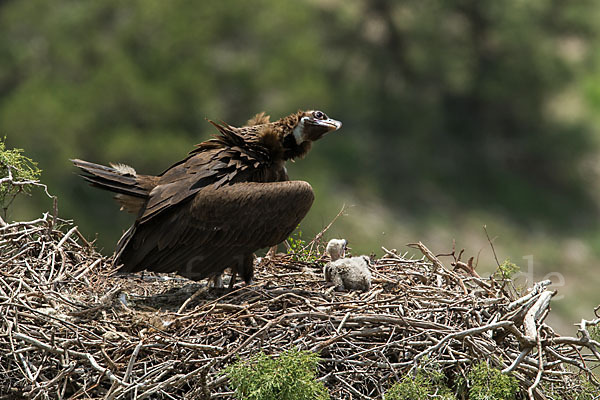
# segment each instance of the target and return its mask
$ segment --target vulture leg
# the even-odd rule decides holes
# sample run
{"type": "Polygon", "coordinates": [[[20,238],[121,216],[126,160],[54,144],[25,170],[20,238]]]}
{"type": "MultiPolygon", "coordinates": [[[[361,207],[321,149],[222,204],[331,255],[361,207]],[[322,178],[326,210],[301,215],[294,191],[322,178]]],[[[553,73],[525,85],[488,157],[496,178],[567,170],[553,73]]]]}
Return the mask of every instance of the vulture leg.
{"type": "Polygon", "coordinates": [[[237,276],[239,274],[246,284],[251,284],[253,276],[254,268],[254,257],[253,252],[244,256],[238,261],[238,265],[232,269],[232,274],[229,286],[229,290],[232,290],[237,276]]]}
{"type": "Polygon", "coordinates": [[[219,273],[212,278],[213,286],[214,288],[218,288],[219,289],[223,288],[222,275],[223,274],[219,273]]]}
{"type": "Polygon", "coordinates": [[[232,291],[237,277],[237,271],[236,269],[232,269],[232,272],[229,285],[228,288],[229,291],[232,291]]]}
{"type": "Polygon", "coordinates": [[[251,253],[244,256],[242,264],[238,270],[240,275],[244,280],[246,284],[251,284],[252,282],[254,271],[254,255],[255,254],[251,253]]]}

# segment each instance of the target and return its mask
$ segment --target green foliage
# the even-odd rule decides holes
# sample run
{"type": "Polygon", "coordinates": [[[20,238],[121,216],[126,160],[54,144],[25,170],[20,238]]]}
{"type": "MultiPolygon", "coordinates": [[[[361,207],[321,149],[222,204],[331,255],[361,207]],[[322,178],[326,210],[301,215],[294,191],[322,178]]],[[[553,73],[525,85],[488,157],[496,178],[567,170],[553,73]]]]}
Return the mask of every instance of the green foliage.
{"type": "Polygon", "coordinates": [[[545,396],[550,400],[598,400],[598,388],[583,374],[576,375],[565,377],[566,382],[570,382],[565,386],[568,387],[568,392],[565,392],[565,388],[562,384],[557,386],[547,382],[542,382],[540,385],[545,396]]]}
{"type": "Polygon", "coordinates": [[[457,399],[445,383],[445,377],[442,371],[438,369],[430,369],[420,369],[415,376],[406,375],[398,382],[393,385],[384,395],[384,400],[402,400],[429,399],[452,400],[457,399]]]}
{"type": "Polygon", "coordinates": [[[487,362],[482,361],[470,370],[467,376],[467,384],[469,396],[469,400],[515,400],[519,389],[518,381],[513,377],[507,374],[503,374],[500,370],[490,367],[487,362]]]}
{"type": "Polygon", "coordinates": [[[319,359],[317,354],[306,351],[301,351],[295,348],[282,353],[277,357],[268,356],[261,352],[245,361],[239,361],[226,368],[225,373],[230,380],[231,385],[235,390],[235,397],[240,400],[324,400],[331,399],[323,383],[316,380],[317,368],[319,359]]]}
{"type": "Polygon", "coordinates": [[[317,256],[311,252],[308,246],[308,242],[302,238],[302,230],[298,230],[287,239],[288,247],[288,254],[292,255],[293,259],[297,261],[302,261],[311,262],[316,260],[317,256]]]}
{"type": "Polygon", "coordinates": [[[0,179],[6,179],[5,182],[0,183],[0,207],[5,211],[17,195],[23,193],[29,193],[33,186],[31,182],[38,181],[42,171],[37,167],[37,163],[24,155],[22,149],[6,149],[5,139],[0,139],[0,179]]]}
{"type": "Polygon", "coordinates": [[[429,380],[421,375],[419,375],[415,378],[408,376],[403,377],[401,381],[394,384],[386,393],[383,400],[401,400],[424,399],[431,393],[432,386],[429,380]]]}
{"type": "Polygon", "coordinates": [[[494,274],[494,278],[498,280],[508,280],[512,278],[514,274],[520,271],[520,267],[519,267],[508,259],[506,259],[497,269],[494,274]]]}
{"type": "Polygon", "coordinates": [[[588,328],[589,333],[593,340],[600,341],[600,323],[599,325],[595,325],[588,328]]]}
{"type": "Polygon", "coordinates": [[[593,384],[586,378],[582,376],[579,379],[580,383],[579,388],[575,389],[575,395],[574,400],[598,400],[598,395],[599,391],[597,387],[593,384]]]}

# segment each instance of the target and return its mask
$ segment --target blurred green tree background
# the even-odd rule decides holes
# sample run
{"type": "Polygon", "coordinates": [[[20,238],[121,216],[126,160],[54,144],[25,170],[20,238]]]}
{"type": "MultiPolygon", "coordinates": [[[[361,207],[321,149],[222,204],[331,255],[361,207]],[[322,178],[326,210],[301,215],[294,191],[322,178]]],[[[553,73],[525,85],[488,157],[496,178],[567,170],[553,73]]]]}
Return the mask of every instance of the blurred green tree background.
{"type": "MultiPolygon", "coordinates": [[[[240,124],[263,109],[276,119],[300,108],[318,108],[344,123],[343,129],[319,142],[307,158],[289,166],[291,178],[309,180],[318,197],[303,226],[304,236],[320,231],[344,204],[351,206],[330,233],[348,238],[355,252],[380,252],[379,245],[401,249],[406,242],[422,240],[441,253],[451,249],[453,238],[473,256],[481,252],[481,269],[495,267],[482,226],[486,223],[500,254],[515,260],[533,254],[536,263],[530,268],[524,260],[525,277],[539,279],[551,271],[562,274],[561,293],[578,292],[577,302],[556,302],[560,312],[576,317],[598,301],[596,288],[600,281],[599,186],[600,124],[599,3],[594,1],[524,0],[489,1],[475,0],[309,0],[286,2],[276,0],[199,2],[146,0],[86,2],[71,0],[0,1],[0,135],[7,135],[7,148],[20,147],[43,168],[43,180],[58,197],[61,215],[72,219],[108,253],[133,216],[118,212],[109,195],[91,188],[75,175],[68,159],[76,157],[100,163],[127,162],[143,173],[158,173],[183,157],[194,145],[214,133],[206,118],[240,124]]],[[[14,205],[13,218],[27,218],[49,208],[49,200],[37,196],[14,205]]]]}

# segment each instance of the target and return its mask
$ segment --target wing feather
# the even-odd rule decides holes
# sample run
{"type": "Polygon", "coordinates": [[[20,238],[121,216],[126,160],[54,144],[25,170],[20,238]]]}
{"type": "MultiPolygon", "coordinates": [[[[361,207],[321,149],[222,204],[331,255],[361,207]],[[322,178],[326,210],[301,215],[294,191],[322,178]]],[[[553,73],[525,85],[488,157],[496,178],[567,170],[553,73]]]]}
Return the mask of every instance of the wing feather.
{"type": "Polygon", "coordinates": [[[209,186],[198,191],[190,201],[167,209],[158,216],[146,222],[139,223],[116,262],[124,264],[123,271],[137,271],[145,269],[161,272],[177,272],[193,279],[202,279],[220,272],[238,259],[259,249],[277,244],[286,239],[308,212],[314,199],[312,188],[308,183],[299,181],[264,183],[238,183],[217,188],[209,186]]]}
{"type": "Polygon", "coordinates": [[[232,147],[220,148],[205,147],[203,143],[185,160],[174,165],[160,176],[156,186],[151,191],[145,208],[140,217],[140,221],[145,223],[168,209],[186,201],[204,188],[210,186],[218,187],[238,182],[253,181],[261,179],[253,179],[252,175],[264,174],[263,168],[269,168],[271,163],[268,153],[258,144],[249,145],[235,132],[236,128],[218,125],[223,129],[223,136],[213,140],[229,141],[237,144],[232,147]]]}

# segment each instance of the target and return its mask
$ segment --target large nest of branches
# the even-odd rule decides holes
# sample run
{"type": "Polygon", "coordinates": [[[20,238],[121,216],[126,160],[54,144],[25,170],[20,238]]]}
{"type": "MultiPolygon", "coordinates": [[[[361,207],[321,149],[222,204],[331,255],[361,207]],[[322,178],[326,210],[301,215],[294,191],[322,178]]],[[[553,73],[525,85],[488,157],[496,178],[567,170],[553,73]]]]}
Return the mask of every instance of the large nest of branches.
{"type": "MultiPolygon", "coordinates": [[[[2,398],[230,398],[233,393],[223,369],[238,359],[245,359],[259,351],[274,355],[295,347],[320,354],[319,376],[335,399],[381,398],[390,385],[430,363],[442,369],[448,377],[463,377],[471,365],[485,359],[494,367],[513,374],[529,398],[545,399],[544,388],[551,387],[557,398],[575,398],[579,374],[595,382],[589,366],[600,360],[600,345],[587,330],[600,322],[582,320],[576,337],[559,336],[544,322],[553,293],[547,289],[548,282],[541,282],[524,295],[516,295],[507,281],[480,278],[470,265],[457,259],[446,267],[421,243],[413,245],[424,257],[411,259],[391,251],[371,264],[375,285],[367,292],[338,292],[326,285],[322,275],[323,260],[298,261],[287,254],[256,260],[255,283],[249,286],[237,285],[231,292],[169,275],[116,275],[109,259],[102,257],[71,224],[46,215],[36,221],[6,224],[0,228],[0,394],[2,398]]],[[[320,250],[318,239],[312,243],[313,256],[320,250]]]]}

